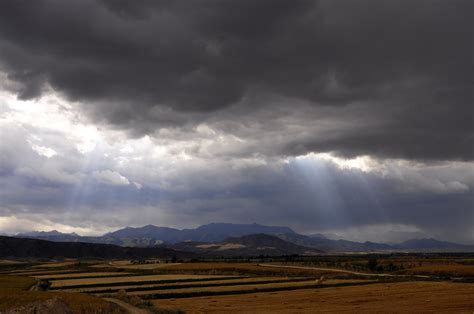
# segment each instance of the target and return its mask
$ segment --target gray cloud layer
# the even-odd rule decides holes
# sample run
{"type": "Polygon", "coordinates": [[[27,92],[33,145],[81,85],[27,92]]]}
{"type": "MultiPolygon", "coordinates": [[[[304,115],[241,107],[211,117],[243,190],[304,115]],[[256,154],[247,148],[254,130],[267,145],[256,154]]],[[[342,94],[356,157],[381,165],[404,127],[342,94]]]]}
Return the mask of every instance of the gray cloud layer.
{"type": "Polygon", "coordinates": [[[469,0],[392,1],[216,0],[181,1],[61,0],[0,0],[0,215],[0,228],[18,223],[8,230],[21,230],[21,224],[87,232],[148,223],[184,227],[219,221],[289,225],[300,231],[323,231],[357,235],[362,239],[379,240],[382,232],[395,241],[411,234],[473,243],[474,187],[473,171],[474,147],[472,41],[473,2],[469,0]],[[368,163],[362,165],[343,159],[360,157],[368,163]]]}
{"type": "Polygon", "coordinates": [[[468,242],[474,241],[472,231],[474,188],[471,163],[440,163],[420,166],[407,161],[391,160],[373,160],[370,171],[340,167],[332,160],[310,155],[286,160],[257,160],[195,157],[191,160],[153,157],[153,144],[138,151],[120,154],[121,147],[104,144],[83,155],[76,150],[74,142],[63,142],[61,135],[34,128],[26,129],[4,127],[0,155],[2,159],[0,163],[0,217],[12,215],[24,219],[44,219],[72,226],[101,230],[128,225],[142,225],[152,222],[156,224],[189,227],[214,221],[227,221],[247,223],[256,222],[291,226],[300,231],[312,232],[316,231],[329,232],[357,228],[361,239],[379,240],[383,233],[401,231],[386,239],[394,241],[408,237],[404,233],[468,242]],[[41,135],[43,145],[54,148],[58,155],[47,157],[32,148],[30,134],[41,135]]]}
{"type": "Polygon", "coordinates": [[[262,154],[268,156],[290,156],[315,151],[331,151],[344,156],[370,155],[428,160],[472,160],[474,156],[472,96],[472,34],[473,2],[468,0],[438,1],[213,1],[70,1],[40,0],[33,3],[15,0],[0,2],[0,66],[16,84],[15,89],[21,99],[41,96],[48,84],[72,100],[79,101],[92,120],[127,130],[133,136],[155,133],[162,128],[192,129],[201,122],[250,142],[239,154],[262,154]]]}

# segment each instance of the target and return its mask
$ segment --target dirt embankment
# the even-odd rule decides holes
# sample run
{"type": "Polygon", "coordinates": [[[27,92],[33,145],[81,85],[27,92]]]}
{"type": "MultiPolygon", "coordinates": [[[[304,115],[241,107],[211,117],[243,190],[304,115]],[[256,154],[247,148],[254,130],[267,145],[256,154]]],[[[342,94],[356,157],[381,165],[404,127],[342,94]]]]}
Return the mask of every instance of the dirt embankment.
{"type": "Polygon", "coordinates": [[[49,314],[53,313],[58,314],[73,314],[73,312],[65,303],[61,298],[55,297],[44,301],[40,301],[27,304],[23,306],[8,310],[3,313],[7,314],[49,314]]]}
{"type": "Polygon", "coordinates": [[[131,314],[146,314],[150,313],[150,312],[144,309],[141,309],[123,301],[117,299],[111,298],[104,298],[104,300],[114,303],[120,306],[126,310],[131,314]]]}

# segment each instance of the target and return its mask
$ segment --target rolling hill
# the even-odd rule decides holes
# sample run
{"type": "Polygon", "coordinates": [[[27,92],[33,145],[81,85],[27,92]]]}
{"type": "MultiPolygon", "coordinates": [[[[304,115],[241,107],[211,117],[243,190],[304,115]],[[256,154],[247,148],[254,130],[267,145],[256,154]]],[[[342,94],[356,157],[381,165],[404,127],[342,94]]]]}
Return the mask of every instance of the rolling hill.
{"type": "Polygon", "coordinates": [[[423,239],[411,239],[403,242],[393,246],[399,250],[416,251],[425,251],[448,252],[467,252],[465,251],[474,252],[474,245],[465,245],[451,242],[441,241],[431,238],[427,238],[423,239]]]}
{"type": "Polygon", "coordinates": [[[318,249],[322,251],[329,252],[375,252],[392,251],[396,249],[392,246],[387,244],[370,242],[364,242],[364,243],[345,240],[333,240],[321,237],[307,236],[294,233],[296,234],[281,234],[277,235],[282,239],[299,245],[318,249]]]}
{"type": "Polygon", "coordinates": [[[38,258],[42,259],[85,258],[122,259],[161,258],[185,258],[193,256],[192,253],[176,251],[168,248],[159,247],[149,248],[123,247],[114,245],[76,242],[56,242],[36,239],[20,238],[0,236],[0,258],[38,258]]]}
{"type": "Polygon", "coordinates": [[[193,252],[199,255],[228,256],[261,256],[259,255],[270,256],[299,255],[314,255],[324,253],[320,250],[319,250],[302,246],[283,240],[276,236],[260,233],[262,234],[252,234],[239,237],[230,237],[218,243],[214,242],[212,243],[189,241],[178,243],[171,246],[173,249],[193,252]]]}

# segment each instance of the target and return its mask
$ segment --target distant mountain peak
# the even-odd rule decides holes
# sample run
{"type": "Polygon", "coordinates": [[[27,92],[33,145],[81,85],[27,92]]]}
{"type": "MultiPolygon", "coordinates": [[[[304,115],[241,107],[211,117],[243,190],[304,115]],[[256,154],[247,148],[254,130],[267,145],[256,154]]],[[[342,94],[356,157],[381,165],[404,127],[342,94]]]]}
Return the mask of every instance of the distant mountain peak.
{"type": "Polygon", "coordinates": [[[398,248],[410,250],[415,250],[417,251],[422,250],[439,251],[437,250],[450,251],[474,251],[474,245],[466,245],[438,240],[433,238],[416,238],[414,239],[410,239],[396,245],[394,245],[398,248]]]}
{"type": "Polygon", "coordinates": [[[26,236],[35,237],[40,237],[59,236],[72,236],[76,237],[80,236],[78,234],[73,232],[71,233],[63,233],[56,230],[52,230],[50,231],[34,231],[22,233],[17,234],[17,236],[22,237],[28,237],[26,236]]]}
{"type": "Polygon", "coordinates": [[[132,228],[128,227],[105,234],[104,237],[119,238],[147,238],[159,240],[170,243],[175,243],[187,240],[202,242],[219,242],[230,236],[240,236],[259,233],[274,234],[289,233],[296,234],[291,228],[282,226],[266,226],[255,223],[249,224],[239,224],[219,222],[215,222],[206,224],[193,229],[177,229],[165,227],[160,227],[150,224],[140,227],[132,228]]]}
{"type": "Polygon", "coordinates": [[[315,233],[317,234],[313,234],[307,235],[311,238],[317,238],[324,239],[328,239],[328,237],[324,236],[326,235],[319,233],[315,233]]]}

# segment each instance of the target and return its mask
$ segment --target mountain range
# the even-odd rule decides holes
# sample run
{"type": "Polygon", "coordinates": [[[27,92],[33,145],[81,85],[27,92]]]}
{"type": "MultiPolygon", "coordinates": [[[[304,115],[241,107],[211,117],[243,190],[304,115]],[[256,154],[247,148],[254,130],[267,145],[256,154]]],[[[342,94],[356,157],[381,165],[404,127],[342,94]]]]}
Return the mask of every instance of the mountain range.
{"type": "Polygon", "coordinates": [[[55,230],[47,232],[33,232],[18,234],[17,237],[39,239],[62,242],[78,242],[112,244],[124,247],[148,247],[165,246],[173,248],[187,249],[191,251],[200,253],[216,251],[222,251],[219,247],[211,244],[227,245],[234,244],[235,249],[233,252],[238,253],[237,244],[241,244],[244,239],[237,241],[236,238],[259,234],[271,235],[292,245],[298,246],[299,248],[286,246],[286,252],[290,254],[298,254],[309,249],[314,253],[321,252],[335,253],[342,252],[398,252],[402,251],[413,252],[453,252],[474,251],[474,245],[465,245],[433,239],[413,239],[397,244],[390,244],[370,242],[360,242],[328,239],[322,234],[305,235],[297,233],[288,227],[280,226],[267,226],[256,224],[211,223],[192,229],[179,229],[149,225],[141,227],[128,227],[96,237],[81,236],[75,233],[62,233],[55,230]]]}

